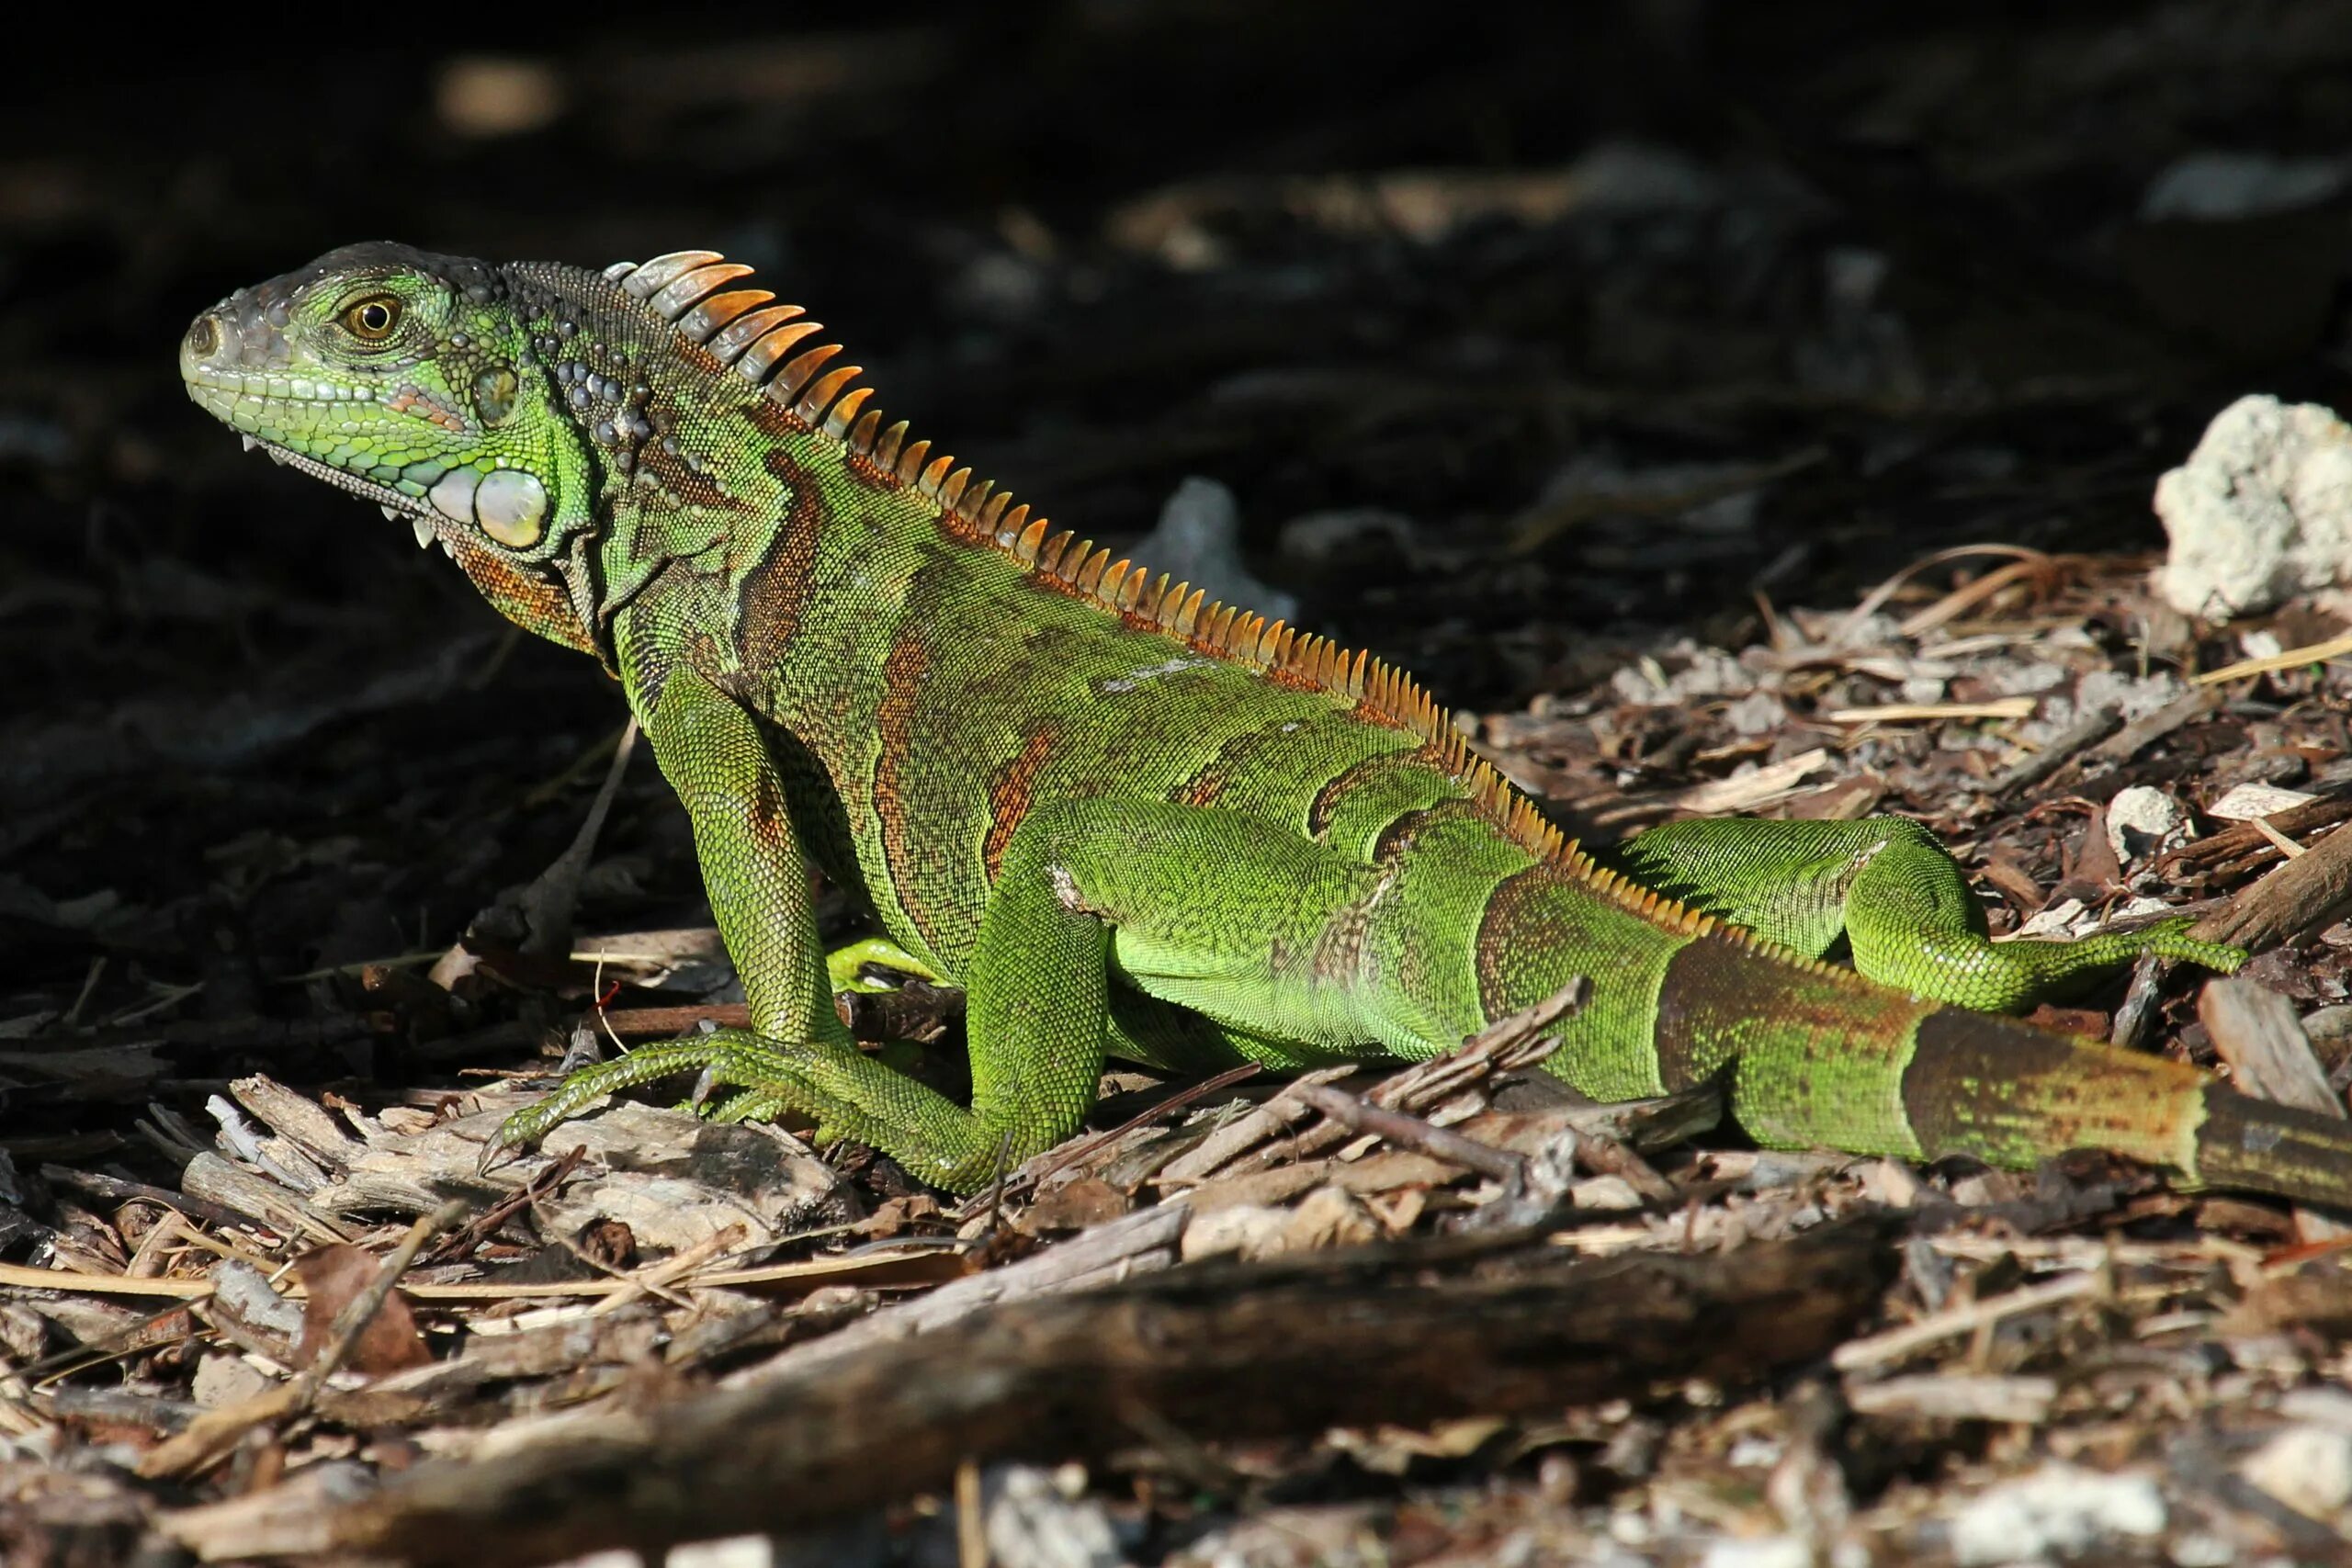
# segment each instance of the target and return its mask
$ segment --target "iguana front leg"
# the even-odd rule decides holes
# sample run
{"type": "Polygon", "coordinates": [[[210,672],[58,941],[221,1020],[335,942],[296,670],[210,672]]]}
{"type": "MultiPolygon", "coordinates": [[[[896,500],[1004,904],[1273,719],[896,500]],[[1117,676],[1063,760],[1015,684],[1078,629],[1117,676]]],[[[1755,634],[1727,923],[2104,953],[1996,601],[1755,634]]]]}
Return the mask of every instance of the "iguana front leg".
{"type": "Polygon", "coordinates": [[[1824,956],[1842,936],[1849,942],[1855,968],[1869,978],[1928,998],[1987,1011],[2022,1011],[2065,990],[2075,982],[2149,954],[2188,960],[2227,974],[2245,961],[2239,949],[2190,939],[2188,918],[2167,919],[2132,932],[2107,932],[2072,942],[1991,940],[1985,917],[1960,866],[1926,829],[1907,818],[1887,816],[1844,822],[1724,818],[1674,822],[1646,830],[1610,852],[1607,859],[1640,882],[1812,956],[1824,956]]]}
{"type": "MultiPolygon", "coordinates": [[[[815,918],[806,854],[789,812],[785,785],[753,717],[691,669],[672,671],[656,701],[639,713],[645,730],[693,825],[698,861],[718,929],[745,987],[752,1027],[646,1046],[571,1075],[546,1099],[508,1117],[495,1136],[497,1145],[525,1145],[606,1094],[684,1071],[704,1067],[721,1084],[763,1086],[791,1077],[825,1091],[791,1103],[819,1119],[820,1133],[877,1143],[894,1119],[956,1109],[951,1100],[865,1056],[832,1006],[832,981],[815,918]]],[[[740,1099],[725,1108],[732,1115],[758,1107],[740,1099]]]]}
{"type": "MultiPolygon", "coordinates": [[[[1140,990],[1227,1021],[1227,1048],[1281,1066],[1363,1054],[1363,1042],[1410,1032],[1411,1024],[1374,1016],[1386,987],[1363,987],[1318,938],[1346,926],[1346,912],[1378,901],[1383,874],[1263,823],[1222,811],[1148,801],[1063,800],[1039,806],[1009,840],[966,975],[974,1101],[967,1109],[862,1055],[834,1028],[791,1039],[732,1030],[650,1047],[572,1075],[547,1100],[509,1119],[500,1141],[526,1142],[609,1090],[696,1067],[745,1091],[721,1109],[728,1118],[792,1110],[817,1119],[821,1134],[844,1135],[883,1148],[926,1179],[967,1190],[1076,1132],[1093,1100],[1107,1045],[1114,970],[1140,990]]],[[[769,934],[798,921],[779,904],[788,877],[765,879],[752,898],[735,897],[749,883],[727,870],[749,849],[757,814],[688,796],[716,911],[753,999],[753,1018],[776,1030],[786,1018],[763,1005],[788,965],[769,934]]],[[[759,827],[756,848],[777,853],[774,828],[759,827]]],[[[804,982],[784,984],[779,994],[800,995],[804,982]]],[[[802,961],[819,974],[813,942],[802,961]]]]}

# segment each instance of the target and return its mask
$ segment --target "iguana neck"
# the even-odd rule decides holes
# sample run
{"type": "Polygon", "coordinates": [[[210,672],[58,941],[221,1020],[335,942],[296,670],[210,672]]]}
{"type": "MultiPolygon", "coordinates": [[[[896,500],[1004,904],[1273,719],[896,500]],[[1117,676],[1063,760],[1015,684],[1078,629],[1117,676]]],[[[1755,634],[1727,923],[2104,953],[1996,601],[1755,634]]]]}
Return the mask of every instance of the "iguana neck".
{"type": "Polygon", "coordinates": [[[781,528],[820,525],[804,509],[795,510],[788,474],[829,447],[838,462],[840,446],[798,421],[758,383],[731,373],[710,352],[655,318],[611,276],[551,264],[520,263],[500,269],[531,331],[530,345],[554,406],[572,423],[592,462],[590,502],[594,521],[578,541],[570,592],[551,597],[543,579],[537,592],[489,551],[452,552],[487,598],[526,628],[596,652],[611,666],[613,619],[666,570],[722,575],[766,554],[781,528]]]}

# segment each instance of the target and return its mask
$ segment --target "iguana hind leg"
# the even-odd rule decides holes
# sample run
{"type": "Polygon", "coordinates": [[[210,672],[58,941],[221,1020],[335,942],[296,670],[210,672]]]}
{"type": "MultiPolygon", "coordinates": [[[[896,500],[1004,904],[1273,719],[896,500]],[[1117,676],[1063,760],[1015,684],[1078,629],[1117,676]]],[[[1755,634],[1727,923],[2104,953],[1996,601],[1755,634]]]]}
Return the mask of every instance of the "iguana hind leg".
{"type": "Polygon", "coordinates": [[[1840,822],[1728,818],[1679,821],[1647,829],[1611,852],[1610,859],[1641,882],[1813,956],[1824,956],[1842,936],[1849,942],[1855,968],[1869,978],[1928,998],[1986,1011],[2022,1011],[2086,978],[2148,954],[2185,959],[2229,974],[2245,959],[2238,949],[2190,939],[2185,917],[2132,931],[2102,933],[2074,942],[1991,941],[1984,912],[1959,865],[1928,829],[1906,818],[1888,816],[1840,822]]]}

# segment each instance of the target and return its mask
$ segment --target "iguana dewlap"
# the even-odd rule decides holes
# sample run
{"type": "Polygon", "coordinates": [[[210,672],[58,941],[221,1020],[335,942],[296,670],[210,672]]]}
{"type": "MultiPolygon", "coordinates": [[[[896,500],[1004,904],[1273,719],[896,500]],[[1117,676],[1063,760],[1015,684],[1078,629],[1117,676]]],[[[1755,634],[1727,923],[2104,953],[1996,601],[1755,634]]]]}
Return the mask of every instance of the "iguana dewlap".
{"type": "Polygon", "coordinates": [[[2083,1043],[1998,1016],[2081,972],[2155,952],[2233,968],[2241,955],[2186,939],[2178,923],[2070,945],[1992,942],[1956,864],[1911,823],[1688,822],[1639,837],[1604,865],[1576,848],[1493,771],[1410,678],[1379,661],[1173,585],[1048,525],[876,412],[817,326],[707,252],[594,272],[546,263],[498,265],[367,243],[234,296],[197,319],[180,349],[190,395],[277,458],[373,501],[449,553],[500,611],[536,633],[594,654],[616,677],[690,817],[713,912],[746,985],[753,1027],[650,1047],[578,1074],[505,1130],[525,1141],[611,1089],[698,1066],[741,1090],[721,1115],[802,1113],[951,1189],[969,1189],[1080,1127],[1107,1054],[1179,1069],[1429,1055],[1585,976],[1591,993],[1548,1066],[1592,1097],[1651,1096],[1728,1072],[1733,1111],[1762,1143],[2019,1164],[2087,1145],[2164,1165],[2183,1179],[2337,1202],[2352,1200],[2352,1133],[2344,1122],[2240,1097],[2183,1064],[2083,1043]],[[967,994],[974,1101],[962,1107],[858,1051],[835,1015],[806,870],[862,891],[888,938],[967,994]],[[1868,979],[1820,962],[1842,938],[1868,979]]]}

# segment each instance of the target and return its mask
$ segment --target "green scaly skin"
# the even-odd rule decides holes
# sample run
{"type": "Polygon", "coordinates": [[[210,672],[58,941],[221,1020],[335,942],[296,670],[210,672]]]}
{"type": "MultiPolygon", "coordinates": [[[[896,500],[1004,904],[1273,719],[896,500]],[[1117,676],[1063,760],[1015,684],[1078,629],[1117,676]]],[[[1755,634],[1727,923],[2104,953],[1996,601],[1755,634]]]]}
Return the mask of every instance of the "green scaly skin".
{"type": "Polygon", "coordinates": [[[2147,952],[2233,969],[2242,954],[2187,939],[2178,923],[2071,945],[1991,943],[1958,867],[1911,823],[1688,823],[1645,834],[1602,865],[1570,846],[1478,759],[1410,680],[1372,660],[1214,605],[1058,536],[869,410],[802,321],[704,252],[600,274],[540,263],[498,266],[378,244],[346,248],[199,316],[180,350],[192,397],[279,458],[377,502],[451,554],[498,609],[530,630],[593,654],[616,677],[691,818],[714,915],[746,984],[752,1026],[646,1048],[574,1076],[501,1134],[521,1144],[615,1089],[695,1068],[739,1091],[717,1114],[811,1116],[822,1134],[875,1144],[942,1187],[966,1190],[1079,1129],[1107,1054],[1176,1069],[1428,1056],[1583,976],[1592,990],[1549,1066],[1600,1100],[1655,1095],[1727,1073],[1733,1111],[1762,1143],[2022,1165],[2080,1145],[2161,1164],[2183,1179],[2341,1202],[2352,1195],[2352,1128],[2235,1095],[2186,1066],[2069,1039],[1990,1013],[2147,952]],[[806,869],[865,893],[877,929],[919,965],[967,991],[974,1100],[962,1107],[856,1050],[835,1014],[806,869]],[[1843,937],[1867,979],[1816,961],[1843,937]]]}

